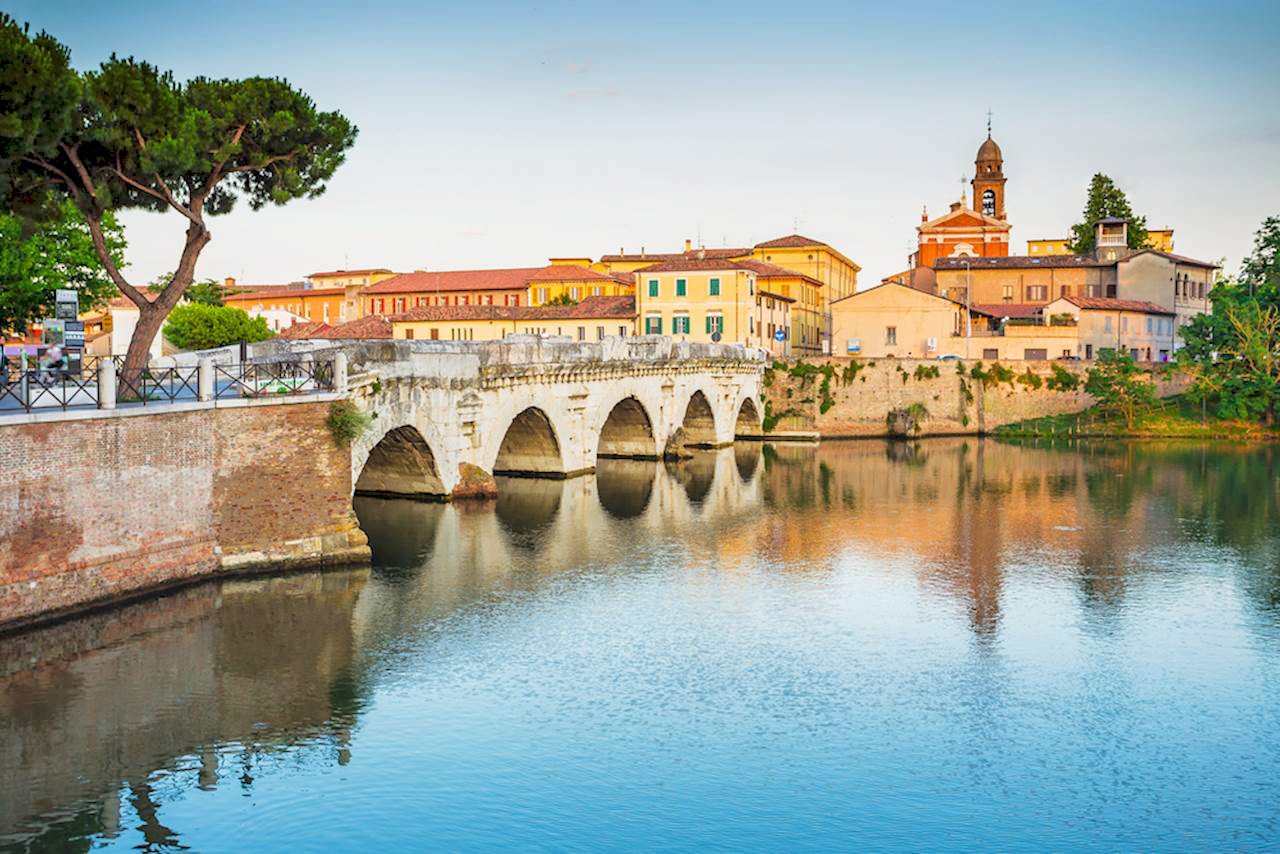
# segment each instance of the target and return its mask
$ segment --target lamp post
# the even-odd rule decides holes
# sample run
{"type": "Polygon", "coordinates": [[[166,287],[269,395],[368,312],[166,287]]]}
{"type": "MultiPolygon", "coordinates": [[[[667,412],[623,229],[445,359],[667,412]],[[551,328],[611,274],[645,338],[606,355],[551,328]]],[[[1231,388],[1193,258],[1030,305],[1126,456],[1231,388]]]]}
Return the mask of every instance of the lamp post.
{"type": "Polygon", "coordinates": [[[971,311],[971,266],[970,262],[967,258],[963,260],[966,270],[966,357],[971,357],[972,316],[971,311]]]}

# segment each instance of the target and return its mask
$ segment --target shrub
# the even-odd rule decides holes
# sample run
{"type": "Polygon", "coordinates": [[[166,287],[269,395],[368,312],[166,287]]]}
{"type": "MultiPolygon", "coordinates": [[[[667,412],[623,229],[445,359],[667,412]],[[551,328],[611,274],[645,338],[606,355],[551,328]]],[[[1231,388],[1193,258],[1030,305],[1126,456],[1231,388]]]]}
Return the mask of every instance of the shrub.
{"type": "Polygon", "coordinates": [[[937,365],[927,365],[921,364],[916,367],[914,374],[914,378],[918,381],[926,379],[937,378],[940,376],[940,371],[937,365]]]}
{"type": "Polygon", "coordinates": [[[1155,387],[1127,353],[1104,349],[1097,365],[1088,371],[1084,390],[1094,398],[1100,411],[1107,415],[1117,415],[1123,418],[1127,427],[1132,427],[1137,417],[1151,408],[1156,400],[1155,387]]]}
{"type": "Polygon", "coordinates": [[[344,399],[331,402],[326,424],[338,446],[346,447],[370,428],[374,419],[374,415],[361,411],[351,400],[344,399]]]}
{"type": "Polygon", "coordinates": [[[196,303],[177,306],[171,312],[163,330],[164,336],[176,346],[185,350],[200,350],[226,346],[243,341],[251,343],[265,340],[273,336],[263,317],[251,318],[242,309],[196,303]]]}
{"type": "Polygon", "coordinates": [[[1049,390],[1067,392],[1074,391],[1079,387],[1080,377],[1076,374],[1055,363],[1051,366],[1052,374],[1047,381],[1047,386],[1049,390]]]}
{"type": "Polygon", "coordinates": [[[1043,384],[1042,378],[1037,374],[1033,372],[1028,368],[1025,373],[1017,377],[1016,381],[1033,389],[1040,389],[1043,384]]]}

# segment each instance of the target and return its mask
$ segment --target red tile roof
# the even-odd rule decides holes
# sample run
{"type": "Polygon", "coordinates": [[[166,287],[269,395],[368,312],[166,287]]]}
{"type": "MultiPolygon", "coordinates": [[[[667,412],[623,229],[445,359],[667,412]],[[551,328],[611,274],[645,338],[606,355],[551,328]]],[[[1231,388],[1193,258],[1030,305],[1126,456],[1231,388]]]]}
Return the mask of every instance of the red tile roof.
{"type": "Polygon", "coordinates": [[[346,322],[321,331],[313,337],[344,340],[349,339],[388,339],[392,337],[392,329],[391,324],[385,317],[377,316],[370,316],[346,322]]]}
{"type": "Polygon", "coordinates": [[[277,337],[287,340],[302,340],[312,338],[324,337],[323,333],[333,329],[329,325],[322,322],[304,322],[293,324],[278,331],[277,337]]]}
{"type": "Polygon", "coordinates": [[[609,280],[609,276],[591,269],[575,265],[554,264],[539,269],[529,277],[528,281],[584,281],[609,280]]]}
{"type": "Polygon", "coordinates": [[[698,258],[694,256],[677,255],[670,258],[636,270],[635,273],[696,271],[707,270],[755,270],[751,267],[747,266],[747,262],[718,258],[698,258]]]}
{"type": "Polygon", "coordinates": [[[1101,262],[1088,255],[1043,255],[1041,256],[1003,256],[962,258],[950,257],[937,259],[934,264],[935,270],[948,269],[953,270],[970,268],[975,270],[986,268],[1014,269],[1031,268],[1064,268],[1114,266],[1116,261],[1101,262]]]}
{"type": "Polygon", "coordinates": [[[280,290],[274,289],[244,293],[236,293],[225,296],[223,301],[251,301],[259,299],[276,299],[290,297],[317,296],[321,297],[342,296],[345,292],[342,287],[334,288],[320,288],[280,290]]]}
{"type": "Polygon", "coordinates": [[[799,248],[813,246],[824,247],[828,245],[823,242],[816,240],[797,234],[793,234],[756,244],[754,248],[760,249],[775,248],[799,248]]]}
{"type": "Polygon", "coordinates": [[[1085,310],[1101,310],[1130,311],[1173,316],[1176,312],[1153,303],[1146,301],[1093,297],[1070,296],[1061,298],[1085,310]]]}
{"type": "Polygon", "coordinates": [[[472,291],[500,291],[525,290],[530,278],[543,267],[524,267],[519,268],[454,271],[423,271],[401,274],[363,289],[364,294],[418,293],[472,291]]]}
{"type": "Polygon", "coordinates": [[[576,305],[566,306],[497,306],[481,305],[451,306],[418,306],[388,319],[393,322],[455,321],[474,320],[557,320],[631,318],[636,317],[635,298],[628,296],[590,297],[576,305]]]}
{"type": "Polygon", "coordinates": [[[761,296],[768,297],[788,303],[793,303],[797,301],[794,298],[773,292],[767,291],[762,288],[757,292],[761,296]]]}
{"type": "Polygon", "coordinates": [[[384,268],[368,268],[366,269],[340,270],[317,272],[309,274],[307,278],[350,276],[362,276],[374,274],[392,273],[392,270],[384,268]]]}
{"type": "Polygon", "coordinates": [[[758,278],[764,279],[779,278],[799,278],[807,281],[815,285],[821,286],[822,282],[812,277],[773,264],[750,259],[743,259],[734,263],[739,267],[743,267],[756,272],[758,278]]]}
{"type": "Polygon", "coordinates": [[[634,285],[635,281],[635,274],[632,272],[617,272],[609,274],[611,278],[622,284],[630,285],[634,285]]]}

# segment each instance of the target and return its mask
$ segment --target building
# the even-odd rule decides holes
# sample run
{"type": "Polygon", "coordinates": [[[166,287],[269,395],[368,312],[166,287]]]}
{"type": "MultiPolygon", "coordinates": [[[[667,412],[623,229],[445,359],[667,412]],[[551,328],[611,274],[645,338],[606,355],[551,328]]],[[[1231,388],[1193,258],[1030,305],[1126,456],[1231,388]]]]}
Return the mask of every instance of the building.
{"type": "MultiPolygon", "coordinates": [[[[1031,256],[1044,255],[1061,255],[1070,254],[1071,238],[1063,238],[1028,240],[1027,245],[1027,255],[1031,256]]],[[[1174,229],[1155,229],[1148,231],[1147,247],[1161,252],[1172,253],[1174,249],[1173,237],[1174,229]]]]}
{"type": "Polygon", "coordinates": [[[947,258],[936,261],[934,293],[998,315],[1021,316],[1035,313],[1053,300],[1070,297],[1105,298],[1146,302],[1173,313],[1178,330],[1194,317],[1211,311],[1209,296],[1217,266],[1213,264],[1152,249],[1128,250],[1123,221],[1105,220],[1098,224],[1098,250],[1088,255],[1013,256],[989,258],[947,258]]]}
{"type": "Polygon", "coordinates": [[[1175,312],[1147,301],[1072,296],[1053,300],[1043,311],[1047,323],[1061,323],[1069,317],[1072,321],[1068,326],[1076,331],[1076,354],[1079,358],[1093,359],[1108,351],[1126,351],[1138,362],[1168,362],[1177,348],[1175,312]]]}
{"type": "MultiPolygon", "coordinates": [[[[91,326],[97,330],[91,341],[87,332],[84,354],[88,356],[122,356],[126,354],[140,316],[137,306],[128,298],[122,295],[110,300],[100,312],[91,312],[85,319],[87,331],[91,326]]],[[[157,358],[165,354],[165,342],[162,330],[156,334],[149,347],[149,358],[157,358]]],[[[143,292],[148,299],[154,300],[154,295],[143,292]]]]}
{"type": "Polygon", "coordinates": [[[317,288],[331,288],[366,287],[391,278],[397,274],[393,271],[385,268],[368,268],[364,269],[324,271],[312,273],[306,277],[311,286],[317,288]]]}
{"type": "Polygon", "coordinates": [[[282,311],[303,320],[329,323],[337,323],[356,318],[354,307],[349,305],[346,288],[337,287],[326,288],[276,289],[227,295],[223,300],[224,305],[239,308],[253,315],[272,316],[282,311]]]}
{"type": "Polygon", "coordinates": [[[632,295],[633,287],[623,276],[612,276],[575,264],[554,263],[543,267],[458,271],[420,271],[399,275],[363,289],[361,293],[362,310],[365,315],[386,315],[401,314],[412,308],[427,306],[520,306],[545,305],[557,299],[581,301],[591,297],[620,297],[632,295]]]}
{"type": "MultiPolygon", "coordinates": [[[[762,313],[767,307],[772,311],[789,311],[792,300],[770,292],[761,293],[757,280],[760,262],[678,256],[673,259],[643,267],[636,271],[636,301],[639,329],[642,334],[668,335],[689,341],[738,343],[773,351],[773,339],[762,313]]],[[[781,324],[785,344],[791,341],[790,321],[781,324]]],[[[775,319],[774,335],[780,325],[776,314],[775,319]]],[[[775,272],[782,269],[764,265],[775,272]]]]}
{"type": "Polygon", "coordinates": [[[938,259],[962,257],[1001,257],[1009,255],[1011,225],[1007,220],[1002,152],[988,131],[988,137],[981,145],[975,158],[975,173],[971,183],[974,206],[970,209],[963,194],[959,200],[951,204],[948,213],[930,220],[926,209],[921,215],[921,225],[917,226],[917,248],[910,260],[910,268],[932,268],[938,259]]]}
{"type": "Polygon", "coordinates": [[[979,313],[968,312],[962,303],[898,283],[885,283],[832,302],[832,326],[837,355],[875,358],[928,358],[946,355],[965,355],[956,351],[955,338],[965,334],[976,323],[981,331],[986,328],[987,318],[979,313]]]}
{"type": "Polygon", "coordinates": [[[399,339],[473,341],[497,340],[513,334],[562,335],[581,341],[600,341],[607,337],[626,337],[634,334],[636,318],[635,298],[631,296],[588,296],[577,305],[420,305],[385,319],[392,328],[392,337],[399,339]]]}

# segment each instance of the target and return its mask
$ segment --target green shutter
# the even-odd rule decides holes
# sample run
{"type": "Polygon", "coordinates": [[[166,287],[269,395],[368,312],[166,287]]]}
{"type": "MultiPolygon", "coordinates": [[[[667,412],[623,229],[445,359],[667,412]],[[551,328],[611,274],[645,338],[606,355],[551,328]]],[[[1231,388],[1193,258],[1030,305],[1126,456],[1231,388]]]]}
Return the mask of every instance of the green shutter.
{"type": "Polygon", "coordinates": [[[648,284],[649,294],[650,297],[657,297],[659,294],[659,285],[658,280],[649,280],[648,284]]]}
{"type": "Polygon", "coordinates": [[[720,293],[720,278],[711,278],[709,281],[709,296],[718,296],[720,293]]]}
{"type": "MultiPolygon", "coordinates": [[[[708,335],[712,332],[711,325],[711,317],[708,313],[705,318],[706,332],[708,335]]],[[[712,280],[713,282],[716,280],[712,280]]]]}
{"type": "Polygon", "coordinates": [[[676,281],[676,296],[685,296],[687,288],[687,279],[678,278],[676,281]]]}

